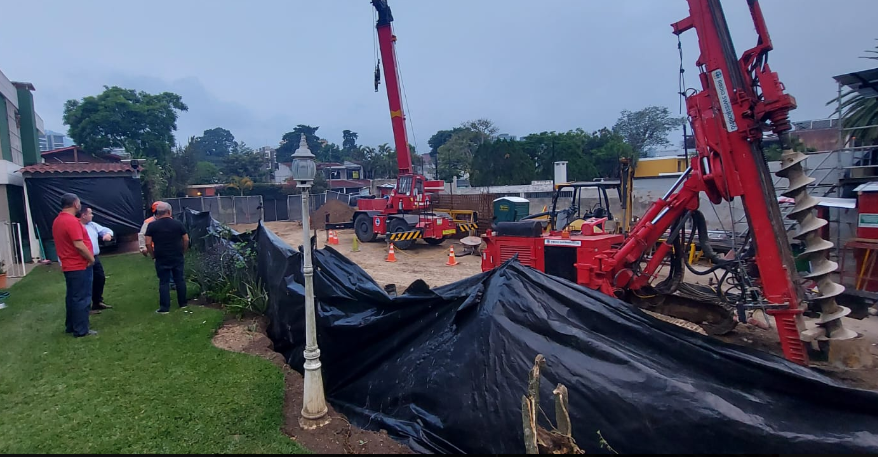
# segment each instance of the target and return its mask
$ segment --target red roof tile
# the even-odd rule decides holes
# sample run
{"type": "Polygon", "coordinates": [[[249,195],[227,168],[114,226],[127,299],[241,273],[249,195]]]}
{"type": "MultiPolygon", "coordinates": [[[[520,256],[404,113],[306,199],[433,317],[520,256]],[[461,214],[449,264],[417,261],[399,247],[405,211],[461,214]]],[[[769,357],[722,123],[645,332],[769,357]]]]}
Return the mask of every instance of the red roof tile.
{"type": "Polygon", "coordinates": [[[22,174],[67,173],[126,173],[130,174],[134,171],[129,164],[106,162],[108,163],[49,163],[37,164],[25,167],[19,170],[22,174]]]}

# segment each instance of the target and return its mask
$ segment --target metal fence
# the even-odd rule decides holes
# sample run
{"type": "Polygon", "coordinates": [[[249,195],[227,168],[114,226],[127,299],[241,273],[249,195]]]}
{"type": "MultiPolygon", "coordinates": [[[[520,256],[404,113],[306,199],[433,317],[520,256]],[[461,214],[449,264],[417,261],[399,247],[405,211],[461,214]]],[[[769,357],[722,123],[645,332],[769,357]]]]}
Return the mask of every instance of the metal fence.
{"type": "Polygon", "coordinates": [[[178,213],[185,209],[191,209],[197,211],[209,211],[213,218],[224,224],[230,225],[249,224],[257,223],[262,217],[263,204],[261,196],[243,196],[227,197],[193,197],[165,199],[172,207],[174,214],[178,213]]]}
{"type": "MultiPolygon", "coordinates": [[[[230,225],[249,224],[257,223],[261,219],[266,222],[283,221],[302,221],[302,203],[300,195],[291,195],[277,199],[258,196],[190,197],[165,199],[172,207],[174,215],[187,208],[198,211],[209,211],[213,218],[224,224],[230,225]]],[[[356,199],[350,195],[331,191],[323,193],[310,195],[310,208],[309,213],[314,213],[329,200],[337,200],[349,205],[355,204],[356,199]]]]}

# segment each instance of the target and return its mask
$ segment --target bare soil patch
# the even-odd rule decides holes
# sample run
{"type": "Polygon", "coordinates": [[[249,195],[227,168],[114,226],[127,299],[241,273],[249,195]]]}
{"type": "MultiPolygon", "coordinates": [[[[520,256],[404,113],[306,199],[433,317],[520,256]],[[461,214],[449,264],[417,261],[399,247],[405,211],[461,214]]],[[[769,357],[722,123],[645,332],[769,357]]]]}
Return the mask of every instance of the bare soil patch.
{"type": "Polygon", "coordinates": [[[285,376],[285,398],[283,408],[285,418],[283,431],[294,440],[313,452],[319,454],[413,454],[410,449],[394,441],[385,431],[375,432],[362,430],[351,425],[344,416],[336,412],[330,405],[329,413],[332,419],[331,423],[317,430],[305,430],[299,427],[298,420],[302,407],[303,377],[286,363],[283,356],[273,350],[273,344],[266,334],[267,321],[266,317],[246,317],[242,319],[228,319],[218,331],[212,343],[221,349],[258,356],[269,360],[281,369],[285,376]]]}

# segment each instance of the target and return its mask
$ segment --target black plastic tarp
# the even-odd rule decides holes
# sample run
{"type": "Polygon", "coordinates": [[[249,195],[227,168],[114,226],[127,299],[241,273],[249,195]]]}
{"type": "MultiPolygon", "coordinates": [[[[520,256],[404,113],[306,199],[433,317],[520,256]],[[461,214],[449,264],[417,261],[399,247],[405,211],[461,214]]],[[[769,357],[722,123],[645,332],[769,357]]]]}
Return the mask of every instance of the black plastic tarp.
{"type": "MultiPolygon", "coordinates": [[[[333,249],[315,250],[315,287],[318,300],[318,331],[326,390],[332,404],[358,426],[386,430],[420,452],[523,453],[521,399],[527,388],[527,376],[537,353],[548,359],[541,391],[542,410],[554,418],[551,391],[559,382],[569,388],[571,418],[577,443],[589,453],[601,452],[597,431],[620,453],[823,453],[878,452],[878,393],[846,388],[821,375],[771,355],[726,344],[661,322],[622,302],[512,262],[490,272],[432,290],[419,280],[400,296],[391,298],[363,270],[333,249]]],[[[269,291],[269,336],[294,369],[302,371],[304,343],[304,289],[300,254],[261,225],[257,233],[259,272],[269,291]]]]}
{"type": "Polygon", "coordinates": [[[42,239],[52,239],[52,224],[60,211],[60,197],[64,194],[70,192],[79,196],[83,204],[91,206],[95,214],[95,222],[112,229],[117,236],[134,234],[139,232],[144,219],[144,215],[140,181],[130,176],[124,177],[98,177],[82,178],[74,177],[28,178],[26,182],[31,213],[42,239]]]}

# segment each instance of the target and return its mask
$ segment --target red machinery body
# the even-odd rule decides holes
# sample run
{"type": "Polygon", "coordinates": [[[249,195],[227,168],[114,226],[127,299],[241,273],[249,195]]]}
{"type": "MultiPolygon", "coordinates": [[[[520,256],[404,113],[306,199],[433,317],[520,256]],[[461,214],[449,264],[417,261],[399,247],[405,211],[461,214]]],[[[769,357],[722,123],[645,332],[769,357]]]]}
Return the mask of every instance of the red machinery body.
{"type": "Polygon", "coordinates": [[[605,253],[624,241],[624,235],[608,234],[589,235],[573,234],[566,236],[558,231],[536,237],[522,237],[493,233],[487,234],[488,246],[482,253],[482,270],[487,271],[517,256],[520,263],[555,276],[563,278],[594,289],[601,289],[602,283],[595,275],[595,266],[600,264],[600,260],[605,257],[605,253]]]}
{"type": "MultiPolygon", "coordinates": [[[[402,105],[400,86],[395,47],[396,37],[393,33],[392,27],[393,17],[386,0],[371,0],[378,14],[378,20],[376,26],[382,61],[398,163],[398,177],[396,187],[387,198],[362,198],[358,200],[358,210],[354,215],[355,228],[366,230],[364,225],[367,217],[371,224],[373,233],[363,234],[358,229],[358,235],[362,241],[373,241],[375,235],[385,235],[392,232],[403,233],[409,231],[418,231],[418,237],[433,240],[440,240],[449,235],[456,233],[456,226],[452,219],[444,215],[433,215],[430,194],[444,191],[444,182],[427,180],[424,176],[413,172],[411,156],[406,131],[405,116],[402,105]],[[403,222],[407,225],[404,229],[403,222]]],[[[377,68],[376,70],[376,91],[377,87],[377,68]]]]}
{"type": "MultiPolygon", "coordinates": [[[[694,28],[698,36],[700,55],[697,62],[702,90],[687,97],[687,107],[697,151],[690,168],[664,197],[655,202],[625,239],[588,236],[571,238],[582,242],[577,258],[590,259],[590,265],[580,261],[577,267],[576,283],[610,294],[622,291],[635,291],[650,285],[673,246],[668,242],[659,242],[691,211],[698,210],[700,193],[705,193],[714,205],[741,198],[756,249],[755,260],[760,272],[763,298],[772,304],[785,357],[803,365],[809,361],[799,333],[801,329],[797,317],[802,313],[795,265],[770,174],[762,152],[763,131],[770,129],[784,140],[791,127],[788,118],[789,111],[795,108],[795,100],[785,93],[776,73],[772,72],[766,62],[766,57],[772,46],[758,0],[747,0],[758,37],[758,45],[737,58],[719,0],[688,0],[691,16],[673,25],[675,35],[694,28]],[[606,245],[607,240],[618,245],[612,248],[606,245]]],[[[483,259],[483,269],[489,269],[508,259],[512,251],[520,251],[519,260],[532,256],[528,264],[547,272],[549,260],[541,246],[555,238],[543,236],[531,240],[521,237],[504,237],[489,233],[486,237],[488,246],[483,259]]]]}

